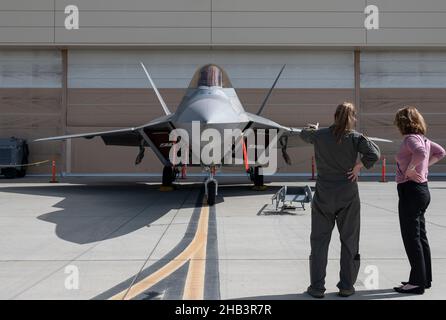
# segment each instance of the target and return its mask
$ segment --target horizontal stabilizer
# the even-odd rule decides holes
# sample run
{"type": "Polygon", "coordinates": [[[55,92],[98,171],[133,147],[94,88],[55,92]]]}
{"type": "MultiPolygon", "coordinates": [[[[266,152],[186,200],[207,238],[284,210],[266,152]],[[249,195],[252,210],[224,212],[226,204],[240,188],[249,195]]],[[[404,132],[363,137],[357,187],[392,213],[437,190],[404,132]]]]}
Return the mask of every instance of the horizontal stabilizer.
{"type": "Polygon", "coordinates": [[[379,138],[373,137],[366,137],[372,141],[378,142],[393,143],[393,141],[391,140],[379,138]]]}

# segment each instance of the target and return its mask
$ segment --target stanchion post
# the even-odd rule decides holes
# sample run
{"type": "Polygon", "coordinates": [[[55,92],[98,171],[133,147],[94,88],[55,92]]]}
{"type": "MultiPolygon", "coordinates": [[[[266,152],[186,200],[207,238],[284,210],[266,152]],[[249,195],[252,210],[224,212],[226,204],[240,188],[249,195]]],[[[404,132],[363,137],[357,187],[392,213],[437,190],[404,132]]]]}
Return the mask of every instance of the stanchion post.
{"type": "Polygon", "coordinates": [[[181,175],[181,179],[186,179],[186,165],[184,165],[182,166],[181,175]]]}
{"type": "Polygon", "coordinates": [[[316,180],[315,173],[315,160],[314,156],[312,156],[311,161],[311,167],[312,173],[311,180],[316,180]]]}
{"type": "Polygon", "coordinates": [[[56,178],[56,161],[54,160],[52,160],[52,168],[51,173],[52,171],[52,177],[50,183],[56,183],[58,182],[56,178]]]}
{"type": "Polygon", "coordinates": [[[386,159],[384,156],[382,159],[382,164],[381,181],[379,181],[383,183],[387,182],[386,177],[386,159]]]}

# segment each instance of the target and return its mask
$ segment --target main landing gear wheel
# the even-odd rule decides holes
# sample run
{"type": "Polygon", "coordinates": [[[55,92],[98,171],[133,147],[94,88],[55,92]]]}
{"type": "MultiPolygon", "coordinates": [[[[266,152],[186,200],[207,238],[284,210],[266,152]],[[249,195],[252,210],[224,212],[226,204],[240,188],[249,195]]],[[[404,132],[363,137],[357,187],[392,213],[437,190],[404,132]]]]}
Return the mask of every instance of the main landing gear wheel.
{"type": "Polygon", "coordinates": [[[216,190],[217,186],[215,182],[214,181],[210,181],[207,185],[207,202],[209,206],[213,206],[215,204],[216,196],[216,190]]]}
{"type": "Polygon", "coordinates": [[[253,172],[251,176],[254,183],[254,187],[253,188],[254,190],[261,191],[266,190],[266,186],[264,184],[264,175],[260,174],[260,167],[255,167],[254,169],[253,167],[253,172]]]}
{"type": "Polygon", "coordinates": [[[164,166],[163,171],[162,181],[162,185],[160,189],[162,191],[169,191],[173,190],[173,188],[172,184],[176,177],[176,170],[171,166],[164,166]]]}

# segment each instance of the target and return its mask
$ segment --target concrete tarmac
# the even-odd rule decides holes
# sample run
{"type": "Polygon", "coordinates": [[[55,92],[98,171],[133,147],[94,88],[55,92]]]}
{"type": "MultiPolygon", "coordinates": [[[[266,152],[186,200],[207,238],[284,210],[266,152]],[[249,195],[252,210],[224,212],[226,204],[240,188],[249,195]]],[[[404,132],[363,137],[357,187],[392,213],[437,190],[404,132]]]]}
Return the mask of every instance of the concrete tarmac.
{"type": "MultiPolygon", "coordinates": [[[[313,299],[304,293],[309,283],[308,263],[311,209],[296,209],[277,212],[271,207],[271,196],[283,185],[302,186],[315,184],[308,180],[272,182],[265,191],[253,191],[245,178],[222,178],[216,205],[210,208],[204,205],[201,178],[189,179],[180,182],[175,191],[162,193],[153,178],[94,178],[67,178],[56,184],[50,184],[44,176],[0,181],[0,299],[313,299]]],[[[396,183],[360,182],[362,211],[361,250],[362,263],[355,295],[347,299],[446,299],[446,216],[443,211],[446,204],[446,182],[438,181],[430,182],[432,201],[426,216],[428,233],[433,257],[433,287],[422,296],[397,294],[391,288],[408,279],[409,267],[400,234],[398,221],[396,183]]],[[[332,236],[327,273],[327,299],[342,299],[336,296],[339,268],[340,244],[336,228],[332,236]]]]}

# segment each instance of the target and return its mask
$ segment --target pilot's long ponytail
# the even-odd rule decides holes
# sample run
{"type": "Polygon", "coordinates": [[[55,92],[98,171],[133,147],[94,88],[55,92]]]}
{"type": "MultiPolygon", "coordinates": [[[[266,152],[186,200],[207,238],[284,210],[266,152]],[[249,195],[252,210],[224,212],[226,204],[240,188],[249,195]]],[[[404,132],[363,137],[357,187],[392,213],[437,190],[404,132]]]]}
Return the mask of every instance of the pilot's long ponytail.
{"type": "Polygon", "coordinates": [[[350,131],[354,129],[356,122],[356,110],[353,104],[348,102],[344,102],[337,107],[334,118],[334,134],[336,138],[337,143],[341,142],[344,135],[350,131]]]}

